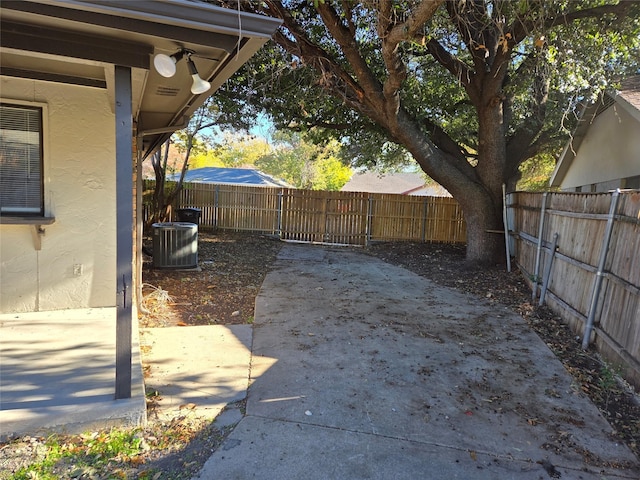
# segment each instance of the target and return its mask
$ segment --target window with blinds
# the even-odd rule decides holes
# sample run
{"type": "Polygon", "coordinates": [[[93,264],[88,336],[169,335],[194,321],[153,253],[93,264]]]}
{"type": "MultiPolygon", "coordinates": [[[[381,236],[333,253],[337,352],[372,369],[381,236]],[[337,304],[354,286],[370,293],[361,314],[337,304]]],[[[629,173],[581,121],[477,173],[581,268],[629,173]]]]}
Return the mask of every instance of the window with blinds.
{"type": "Polygon", "coordinates": [[[2,103],[0,107],[0,213],[4,215],[43,215],[42,119],[42,108],[6,104],[2,103]]]}

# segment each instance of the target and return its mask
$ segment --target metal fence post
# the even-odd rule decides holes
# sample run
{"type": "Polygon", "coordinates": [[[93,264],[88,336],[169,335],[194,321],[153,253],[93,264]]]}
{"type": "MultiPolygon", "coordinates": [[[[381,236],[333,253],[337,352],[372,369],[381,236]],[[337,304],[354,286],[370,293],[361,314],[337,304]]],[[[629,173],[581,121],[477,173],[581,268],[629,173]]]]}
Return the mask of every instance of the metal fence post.
{"type": "Polygon", "coordinates": [[[543,193],[540,219],[539,224],[538,241],[536,253],[535,265],[533,282],[532,289],[532,299],[535,300],[537,293],[537,289],[539,282],[540,265],[544,226],[546,207],[547,198],[548,192],[543,193]]]}
{"type": "Polygon", "coordinates": [[[558,233],[554,233],[553,237],[553,241],[551,249],[544,274],[544,278],[542,286],[541,293],[539,301],[539,306],[542,306],[544,304],[546,293],[548,289],[553,263],[554,258],[557,247],[559,235],[558,233]]]}
{"type": "Polygon", "coordinates": [[[218,220],[219,198],[219,190],[220,186],[216,184],[214,191],[214,203],[213,210],[214,208],[213,229],[217,229],[218,220]]]}
{"type": "Polygon", "coordinates": [[[368,196],[367,209],[366,232],[366,246],[369,246],[371,242],[372,232],[371,233],[372,226],[373,204],[373,198],[370,196],[368,196]]]}
{"type": "Polygon", "coordinates": [[[281,237],[282,239],[282,220],[283,198],[283,189],[280,189],[278,193],[277,217],[277,233],[280,239],[281,237]]]}
{"type": "Polygon", "coordinates": [[[423,208],[422,226],[421,237],[422,242],[423,244],[426,240],[426,228],[428,208],[428,202],[426,197],[423,201],[424,210],[423,208]]]}
{"type": "Polygon", "coordinates": [[[607,221],[607,224],[602,244],[599,261],[596,274],[589,311],[585,327],[582,343],[582,348],[587,349],[590,343],[590,337],[593,329],[594,321],[598,305],[598,301],[604,275],[604,271],[615,219],[620,192],[619,188],[613,193],[607,221]]]}
{"type": "Polygon", "coordinates": [[[507,206],[506,185],[504,184],[502,185],[503,201],[503,220],[504,230],[505,244],[506,254],[507,270],[510,274],[511,270],[511,257],[509,245],[509,228],[507,214],[507,206]]]}

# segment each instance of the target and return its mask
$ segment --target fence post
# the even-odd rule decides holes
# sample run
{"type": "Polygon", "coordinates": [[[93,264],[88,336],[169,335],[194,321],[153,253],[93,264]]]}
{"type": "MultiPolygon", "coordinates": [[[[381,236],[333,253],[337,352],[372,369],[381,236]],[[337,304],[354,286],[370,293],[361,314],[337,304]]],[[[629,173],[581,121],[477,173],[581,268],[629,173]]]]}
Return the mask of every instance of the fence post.
{"type": "Polygon", "coordinates": [[[371,234],[372,225],[373,205],[373,197],[369,194],[367,205],[367,211],[366,234],[366,246],[370,246],[371,241],[372,232],[371,234]]]}
{"type": "Polygon", "coordinates": [[[218,224],[218,220],[219,198],[219,190],[220,186],[216,184],[214,191],[214,204],[213,208],[214,212],[213,225],[214,230],[217,229],[218,224]]]}
{"type": "Polygon", "coordinates": [[[539,302],[539,306],[542,306],[544,304],[546,293],[548,289],[553,262],[555,254],[557,247],[559,235],[558,233],[554,233],[553,238],[553,242],[551,248],[550,254],[545,271],[539,302]]]}
{"type": "Polygon", "coordinates": [[[504,230],[505,244],[506,254],[507,270],[510,274],[511,270],[511,257],[509,245],[509,228],[507,214],[507,207],[506,186],[503,182],[502,188],[503,198],[503,218],[504,230]]]}
{"type": "Polygon", "coordinates": [[[280,239],[282,239],[282,219],[283,197],[283,189],[280,189],[278,193],[277,217],[277,233],[280,239]]]}
{"type": "Polygon", "coordinates": [[[427,198],[426,197],[423,201],[424,208],[423,211],[421,235],[422,243],[426,243],[426,224],[427,220],[428,202],[427,198]]]}
{"type": "Polygon", "coordinates": [[[602,244],[598,266],[595,279],[589,311],[585,327],[582,343],[582,348],[587,349],[589,345],[591,333],[593,329],[594,321],[604,274],[604,271],[615,219],[619,197],[620,189],[618,189],[613,193],[607,221],[607,224],[602,244]]]}
{"type": "Polygon", "coordinates": [[[534,272],[534,276],[532,288],[532,300],[535,300],[537,293],[537,289],[539,281],[539,275],[543,235],[545,217],[546,207],[547,198],[548,192],[543,193],[542,201],[541,212],[539,224],[538,241],[536,253],[535,267],[534,272]]]}

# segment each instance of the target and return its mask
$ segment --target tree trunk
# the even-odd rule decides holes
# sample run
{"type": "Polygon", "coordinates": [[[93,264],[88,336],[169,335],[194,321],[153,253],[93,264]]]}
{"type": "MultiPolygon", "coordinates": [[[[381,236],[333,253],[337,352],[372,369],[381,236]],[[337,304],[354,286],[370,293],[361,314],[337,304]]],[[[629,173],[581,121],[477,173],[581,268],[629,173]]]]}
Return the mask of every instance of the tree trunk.
{"type": "Polygon", "coordinates": [[[473,194],[459,197],[458,201],[462,207],[465,219],[467,232],[467,241],[466,260],[471,263],[493,265],[504,262],[506,256],[504,245],[504,235],[500,234],[503,230],[502,211],[496,207],[490,195],[473,194]]]}
{"type": "Polygon", "coordinates": [[[502,211],[503,205],[502,187],[506,180],[506,130],[503,106],[504,101],[499,88],[500,82],[492,78],[485,78],[483,84],[483,95],[478,95],[479,101],[476,105],[479,123],[478,138],[478,160],[476,171],[482,188],[453,195],[462,207],[467,225],[467,260],[476,263],[494,264],[505,260],[504,235],[499,234],[504,230],[502,211]]]}
{"type": "Polygon", "coordinates": [[[394,119],[395,123],[389,122],[386,126],[391,131],[393,140],[407,147],[409,151],[425,173],[446,188],[460,204],[465,218],[467,233],[467,247],[466,258],[468,262],[480,264],[496,264],[505,261],[504,236],[499,233],[503,231],[502,208],[502,169],[496,171],[484,170],[486,179],[481,176],[482,168],[501,168],[504,164],[506,139],[501,133],[501,108],[485,116],[482,153],[486,157],[479,159],[478,167],[472,167],[465,159],[457,160],[441,149],[436,148],[429,140],[401,110],[394,119]],[[499,123],[492,128],[491,121],[499,123]]]}

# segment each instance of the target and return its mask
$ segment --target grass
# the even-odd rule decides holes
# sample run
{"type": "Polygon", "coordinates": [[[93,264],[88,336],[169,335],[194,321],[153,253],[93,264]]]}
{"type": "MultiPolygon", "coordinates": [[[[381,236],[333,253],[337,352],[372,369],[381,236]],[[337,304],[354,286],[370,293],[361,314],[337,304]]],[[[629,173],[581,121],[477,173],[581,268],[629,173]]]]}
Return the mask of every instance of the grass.
{"type": "Polygon", "coordinates": [[[112,429],[108,431],[97,432],[76,436],[65,436],[53,435],[47,438],[44,444],[45,451],[41,459],[28,466],[21,468],[12,476],[12,480],[54,480],[62,477],[71,478],[91,478],[97,475],[103,478],[127,478],[124,469],[128,464],[135,465],[142,462],[140,456],[143,451],[143,440],[139,429],[112,429]]]}
{"type": "MultiPolygon", "coordinates": [[[[191,478],[202,466],[214,448],[221,443],[227,432],[216,429],[211,422],[194,416],[174,417],[171,421],[151,424],[144,427],[106,429],[79,435],[54,435],[41,439],[29,439],[32,443],[36,441],[37,447],[34,453],[21,460],[22,466],[8,476],[0,474],[1,480],[51,480],[63,478],[76,479],[179,480],[191,478]]],[[[23,439],[12,442],[16,448],[21,449],[23,439]]]]}

